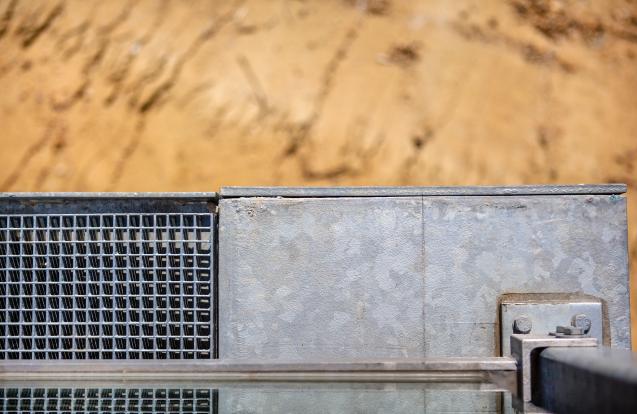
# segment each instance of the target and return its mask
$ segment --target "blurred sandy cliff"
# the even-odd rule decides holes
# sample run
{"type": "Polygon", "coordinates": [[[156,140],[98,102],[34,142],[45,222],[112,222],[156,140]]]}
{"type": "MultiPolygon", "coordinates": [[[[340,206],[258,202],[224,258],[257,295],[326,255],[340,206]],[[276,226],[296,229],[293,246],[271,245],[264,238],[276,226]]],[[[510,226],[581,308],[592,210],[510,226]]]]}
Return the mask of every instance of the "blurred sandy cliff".
{"type": "Polygon", "coordinates": [[[627,183],[633,281],[637,270],[637,1],[531,0],[408,0],[82,1],[0,0],[0,191],[214,191],[221,185],[463,185],[541,183],[627,183]]]}

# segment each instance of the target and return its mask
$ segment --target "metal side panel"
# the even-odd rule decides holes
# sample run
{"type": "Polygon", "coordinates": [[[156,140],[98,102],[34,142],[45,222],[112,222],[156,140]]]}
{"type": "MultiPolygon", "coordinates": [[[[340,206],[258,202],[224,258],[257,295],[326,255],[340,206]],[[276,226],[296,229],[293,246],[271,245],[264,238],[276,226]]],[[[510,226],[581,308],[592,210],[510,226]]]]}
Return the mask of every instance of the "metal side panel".
{"type": "Polygon", "coordinates": [[[498,299],[504,293],[584,293],[603,299],[610,328],[611,347],[630,348],[626,216],[625,197],[614,195],[455,196],[324,198],[237,198],[220,200],[219,258],[219,345],[221,358],[279,360],[460,356],[498,356],[498,299]]]}
{"type": "Polygon", "coordinates": [[[456,197],[423,198],[425,269],[425,352],[427,356],[493,355],[497,350],[497,319],[498,299],[504,293],[582,293],[595,296],[603,300],[607,307],[611,347],[630,348],[626,208],[625,198],[617,195],[595,196],[456,197]]]}
{"type": "Polygon", "coordinates": [[[425,356],[423,314],[425,296],[422,248],[422,207],[421,198],[271,199],[222,199],[220,203],[219,248],[219,334],[220,358],[283,360],[419,357],[425,356]]]}

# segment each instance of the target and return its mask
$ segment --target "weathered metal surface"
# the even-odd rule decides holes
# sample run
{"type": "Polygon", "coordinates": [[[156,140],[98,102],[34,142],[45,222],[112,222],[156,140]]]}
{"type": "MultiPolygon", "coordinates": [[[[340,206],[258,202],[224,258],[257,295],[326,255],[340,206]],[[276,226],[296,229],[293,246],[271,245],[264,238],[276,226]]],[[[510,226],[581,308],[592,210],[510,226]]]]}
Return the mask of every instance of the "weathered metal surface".
{"type": "Polygon", "coordinates": [[[432,187],[222,187],[219,194],[224,198],[251,197],[287,197],[294,198],[317,197],[363,197],[434,196],[519,195],[565,195],[588,194],[624,194],[627,188],[625,184],[581,184],[579,185],[532,185],[514,186],[432,187]]]}
{"type": "Polygon", "coordinates": [[[496,350],[496,319],[499,297],[505,293],[567,293],[578,292],[598,297],[607,303],[610,326],[610,342],[613,347],[630,348],[629,303],[625,198],[612,196],[535,196],[513,197],[423,197],[424,254],[425,258],[425,340],[427,356],[492,355],[496,350]]]}
{"type": "Polygon", "coordinates": [[[539,354],[537,369],[537,379],[534,383],[533,401],[551,411],[558,413],[600,413],[631,414],[637,412],[637,355],[629,351],[606,348],[592,349],[566,349],[548,348],[539,354]]]}
{"type": "Polygon", "coordinates": [[[352,198],[315,200],[263,199],[221,200],[221,216],[219,234],[220,358],[276,360],[280,361],[346,358],[417,358],[425,355],[423,315],[425,297],[422,246],[422,207],[420,198],[352,198]]]}
{"type": "Polygon", "coordinates": [[[603,344],[603,321],[602,304],[599,299],[579,297],[568,300],[551,299],[551,295],[547,296],[545,301],[540,296],[535,294],[535,298],[525,302],[512,299],[504,299],[500,306],[501,318],[500,326],[501,352],[503,356],[510,356],[510,335],[515,334],[527,333],[535,335],[546,335],[555,331],[557,326],[571,323],[573,316],[586,314],[590,323],[589,336],[597,338],[599,343],[603,344]],[[522,316],[526,316],[532,326],[529,332],[517,332],[514,328],[516,320],[522,316]]]}
{"type": "Polygon", "coordinates": [[[438,356],[492,356],[498,354],[498,298],[504,293],[586,293],[604,300],[608,308],[611,346],[623,348],[630,347],[625,197],[615,195],[487,196],[316,198],[251,198],[221,199],[219,241],[220,317],[220,354],[222,358],[281,360],[300,360],[316,358],[376,358],[438,356]]]}
{"type": "Polygon", "coordinates": [[[518,368],[517,373],[517,392],[516,397],[523,402],[530,402],[532,399],[532,374],[535,370],[532,367],[534,366],[536,357],[534,353],[536,350],[549,347],[565,347],[569,348],[586,347],[597,347],[598,343],[596,338],[585,337],[571,338],[565,337],[559,338],[548,336],[521,335],[515,334],[510,336],[511,348],[511,354],[516,359],[518,368]]]}

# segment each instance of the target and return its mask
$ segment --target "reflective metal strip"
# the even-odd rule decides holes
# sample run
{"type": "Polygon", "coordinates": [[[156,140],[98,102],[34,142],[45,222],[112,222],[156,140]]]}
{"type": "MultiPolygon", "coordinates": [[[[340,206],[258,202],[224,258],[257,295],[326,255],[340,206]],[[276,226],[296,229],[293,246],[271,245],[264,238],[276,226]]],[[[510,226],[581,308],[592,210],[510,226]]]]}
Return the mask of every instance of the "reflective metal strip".
{"type": "Polygon", "coordinates": [[[484,381],[491,373],[509,373],[513,376],[517,365],[512,358],[496,357],[492,358],[436,358],[417,360],[405,360],[342,362],[319,362],[279,363],[237,362],[216,360],[192,362],[184,361],[94,361],[89,365],[72,361],[11,361],[1,365],[0,379],[62,379],[66,378],[115,379],[119,378],[134,379],[155,379],[164,378],[222,380],[327,381],[385,381],[396,382],[453,380],[454,381],[484,381]]]}

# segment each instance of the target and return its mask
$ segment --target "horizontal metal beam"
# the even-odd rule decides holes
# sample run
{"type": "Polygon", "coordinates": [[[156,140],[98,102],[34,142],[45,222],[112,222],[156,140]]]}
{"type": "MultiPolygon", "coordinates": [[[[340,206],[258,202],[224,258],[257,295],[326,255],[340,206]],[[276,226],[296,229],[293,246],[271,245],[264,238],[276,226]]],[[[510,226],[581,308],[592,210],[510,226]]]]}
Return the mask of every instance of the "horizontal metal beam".
{"type": "Polygon", "coordinates": [[[549,195],[624,194],[627,188],[625,184],[581,184],[577,185],[533,185],[511,186],[435,187],[222,187],[220,191],[220,198],[260,197],[285,197],[294,198],[317,197],[398,197],[421,196],[496,196],[549,195]]]}
{"type": "Polygon", "coordinates": [[[294,390],[299,391],[328,390],[376,390],[380,391],[411,390],[427,390],[475,392],[502,392],[507,390],[495,384],[487,382],[451,382],[447,381],[437,382],[347,382],[292,382],[274,381],[266,384],[262,382],[228,381],[213,381],[205,379],[185,380],[169,378],[132,380],[127,378],[107,379],[95,378],[89,379],[62,378],[58,379],[13,379],[0,381],[0,389],[17,388],[112,388],[129,389],[146,388],[175,389],[191,388],[210,389],[221,388],[225,390],[254,390],[258,391],[267,390],[294,390]]]}
{"type": "Polygon", "coordinates": [[[533,403],[555,413],[637,413],[637,355],[627,350],[604,348],[571,348],[567,349],[549,348],[540,353],[537,363],[537,371],[533,379],[533,403]]]}
{"type": "Polygon", "coordinates": [[[182,361],[57,361],[5,362],[0,365],[0,379],[95,378],[157,379],[166,378],[220,380],[324,381],[380,381],[399,382],[452,380],[457,381],[482,381],[488,373],[516,371],[516,362],[511,358],[436,358],[416,360],[392,360],[345,362],[306,362],[268,363],[218,360],[190,362],[182,361]]]}
{"type": "Polygon", "coordinates": [[[420,382],[487,382],[490,378],[482,371],[435,371],[413,372],[269,372],[199,372],[195,373],[141,372],[124,372],[74,373],[67,372],[55,373],[25,373],[8,376],[2,375],[0,381],[7,379],[18,380],[79,380],[142,380],[215,381],[268,381],[291,382],[389,382],[394,383],[407,382],[411,383],[420,382]]]}

